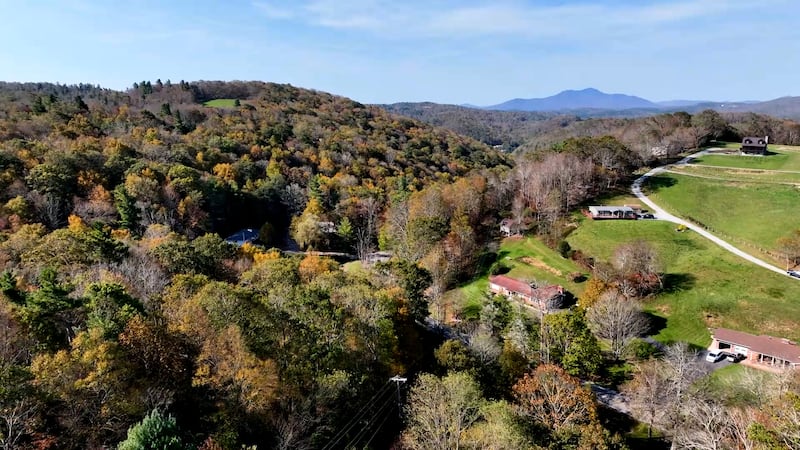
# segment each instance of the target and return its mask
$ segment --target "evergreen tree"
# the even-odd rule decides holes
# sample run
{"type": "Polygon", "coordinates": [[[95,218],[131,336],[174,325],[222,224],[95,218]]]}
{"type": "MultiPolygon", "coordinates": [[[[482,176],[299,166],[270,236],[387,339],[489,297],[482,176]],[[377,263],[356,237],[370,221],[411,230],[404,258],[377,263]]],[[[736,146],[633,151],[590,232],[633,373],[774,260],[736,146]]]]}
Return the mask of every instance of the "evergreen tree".
{"type": "Polygon", "coordinates": [[[119,226],[130,231],[135,234],[137,233],[139,220],[139,211],[135,204],[135,200],[127,192],[124,185],[120,184],[114,191],[114,202],[120,218],[119,222],[119,226]]]}
{"type": "Polygon", "coordinates": [[[119,444],[118,450],[182,450],[188,448],[182,442],[179,436],[179,430],[173,416],[165,416],[157,410],[154,410],[144,418],[138,424],[134,425],[128,430],[127,439],[119,444]]]}

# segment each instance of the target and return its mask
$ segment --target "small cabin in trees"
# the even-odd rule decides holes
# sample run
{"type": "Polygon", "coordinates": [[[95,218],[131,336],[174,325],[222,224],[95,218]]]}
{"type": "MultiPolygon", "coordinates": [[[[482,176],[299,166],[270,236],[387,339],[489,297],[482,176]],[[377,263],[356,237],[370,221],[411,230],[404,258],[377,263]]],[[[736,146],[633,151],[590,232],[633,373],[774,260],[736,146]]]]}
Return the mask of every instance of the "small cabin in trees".
{"type": "Polygon", "coordinates": [[[259,239],[259,231],[252,229],[249,228],[240,230],[224,239],[226,242],[240,246],[244,245],[246,243],[253,243],[259,239]]]}
{"type": "Polygon", "coordinates": [[[517,233],[517,230],[515,226],[514,220],[509,218],[505,218],[500,223],[500,232],[505,236],[510,236],[517,233]]]}
{"type": "Polygon", "coordinates": [[[531,283],[516,279],[503,275],[495,275],[489,277],[489,288],[492,293],[499,295],[504,295],[510,298],[522,300],[524,303],[537,309],[544,313],[553,310],[560,309],[563,305],[565,298],[565,293],[563,287],[559,285],[537,286],[531,283]]]}
{"type": "Polygon", "coordinates": [[[638,218],[635,210],[628,206],[588,206],[589,214],[591,218],[596,220],[609,219],[625,219],[634,220],[638,218]]]}
{"type": "Polygon", "coordinates": [[[762,137],[745,137],[743,138],[740,150],[742,154],[757,155],[766,155],[768,146],[768,136],[762,137]]]}

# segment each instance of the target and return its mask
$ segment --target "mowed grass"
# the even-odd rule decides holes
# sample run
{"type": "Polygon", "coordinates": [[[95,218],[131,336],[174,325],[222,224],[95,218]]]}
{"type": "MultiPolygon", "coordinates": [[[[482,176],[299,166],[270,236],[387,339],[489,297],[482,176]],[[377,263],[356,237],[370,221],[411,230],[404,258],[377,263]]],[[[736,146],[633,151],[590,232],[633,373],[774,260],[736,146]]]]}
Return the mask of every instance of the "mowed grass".
{"type": "Polygon", "coordinates": [[[789,185],[727,182],[680,175],[670,173],[655,177],[651,183],[660,187],[648,194],[652,200],[672,213],[708,227],[712,230],[764,249],[775,251],[777,239],[800,227],[800,215],[797,210],[800,205],[800,189],[789,185]]]}
{"type": "MultiPolygon", "coordinates": [[[[541,283],[562,285],[565,289],[577,296],[583,292],[584,283],[576,283],[568,281],[568,275],[573,272],[587,273],[572,261],[561,257],[558,253],[549,248],[541,241],[532,237],[512,237],[503,240],[498,251],[496,261],[501,262],[511,269],[506,275],[515,278],[531,281],[535,280],[541,283]],[[521,259],[527,257],[539,262],[534,265],[526,263],[521,259]]],[[[481,274],[466,284],[449,291],[446,295],[452,304],[457,307],[461,304],[479,301],[488,293],[488,280],[489,274],[481,274]]]]}
{"type": "Polygon", "coordinates": [[[716,166],[706,166],[689,165],[672,167],[670,171],[701,177],[708,177],[725,181],[737,181],[772,184],[796,184],[800,185],[800,172],[784,172],[761,170],[735,168],[728,168],[716,166]]]}
{"type": "MultiPolygon", "coordinates": [[[[796,147],[776,145],[769,145],[769,150],[770,154],[763,156],[751,156],[735,154],[726,155],[722,154],[706,155],[695,159],[694,163],[715,166],[743,168],[748,169],[777,170],[800,171],[800,147],[796,147]]],[[[731,144],[724,147],[738,149],[740,144],[731,144]]]]}
{"type": "Polygon", "coordinates": [[[236,99],[214,99],[204,103],[204,106],[210,107],[223,108],[236,108],[236,99]]]}
{"type": "Polygon", "coordinates": [[[645,301],[646,310],[661,320],[663,328],[654,337],[665,343],[684,341],[699,347],[707,347],[710,343],[709,327],[724,327],[759,334],[764,333],[796,340],[800,339],[800,282],[760,268],[737,257],[691,231],[676,232],[674,224],[658,221],[587,221],[567,238],[574,249],[579,249],[599,260],[609,260],[617,246],[630,241],[641,240],[648,242],[657,248],[663,263],[665,276],[665,292],[645,301]]]}

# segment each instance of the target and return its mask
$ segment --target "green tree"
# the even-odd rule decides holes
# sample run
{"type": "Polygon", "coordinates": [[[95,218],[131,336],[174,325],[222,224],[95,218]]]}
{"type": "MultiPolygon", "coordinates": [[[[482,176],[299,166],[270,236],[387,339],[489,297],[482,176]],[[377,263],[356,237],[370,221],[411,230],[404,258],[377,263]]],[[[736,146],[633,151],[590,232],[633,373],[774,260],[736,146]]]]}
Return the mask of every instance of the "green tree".
{"type": "Polygon", "coordinates": [[[79,300],[71,298],[72,286],[59,283],[57,279],[57,273],[52,268],[46,268],[40,273],[38,281],[39,288],[26,295],[21,313],[22,320],[28,326],[32,333],[43,347],[49,350],[55,350],[66,346],[69,335],[77,323],[78,318],[75,310],[80,304],[79,300]]]}
{"type": "Polygon", "coordinates": [[[476,365],[476,361],[469,348],[459,340],[451,339],[446,341],[434,351],[434,355],[439,365],[450,372],[467,372],[473,370],[476,365]]]}
{"type": "Polygon", "coordinates": [[[106,339],[115,339],[125,328],[129,320],[136,314],[143,314],[144,309],[140,302],[129,295],[125,290],[123,286],[116,283],[92,283],[87,290],[87,306],[89,311],[87,321],[89,327],[99,328],[106,339]]]}
{"type": "Polygon", "coordinates": [[[114,203],[120,218],[119,223],[120,227],[128,230],[135,235],[138,234],[139,226],[139,210],[135,204],[135,200],[127,191],[124,184],[120,184],[113,190],[114,203]]]}
{"type": "Polygon", "coordinates": [[[560,364],[571,375],[581,377],[589,377],[597,374],[602,364],[602,354],[598,341],[588,328],[585,318],[585,314],[581,311],[572,311],[568,312],[546,315],[543,319],[541,338],[541,350],[544,362],[560,364]]]}
{"type": "Polygon", "coordinates": [[[430,273],[419,265],[410,261],[401,259],[394,259],[387,263],[381,263],[377,265],[377,269],[392,275],[400,286],[403,288],[408,304],[410,316],[416,320],[424,320],[428,315],[428,302],[424,292],[430,286],[432,279],[430,273]]]}
{"type": "Polygon", "coordinates": [[[472,377],[464,373],[453,373],[441,378],[428,374],[423,374],[412,388],[408,400],[408,425],[403,434],[403,442],[410,448],[416,450],[425,450],[456,449],[463,445],[467,429],[480,418],[484,401],[477,383],[472,377]]]}
{"type": "Polygon", "coordinates": [[[180,437],[180,433],[175,419],[170,415],[166,416],[157,410],[153,410],[137,424],[133,426],[128,430],[127,439],[118,445],[118,450],[181,450],[188,449],[188,446],[184,445],[180,437]]]}

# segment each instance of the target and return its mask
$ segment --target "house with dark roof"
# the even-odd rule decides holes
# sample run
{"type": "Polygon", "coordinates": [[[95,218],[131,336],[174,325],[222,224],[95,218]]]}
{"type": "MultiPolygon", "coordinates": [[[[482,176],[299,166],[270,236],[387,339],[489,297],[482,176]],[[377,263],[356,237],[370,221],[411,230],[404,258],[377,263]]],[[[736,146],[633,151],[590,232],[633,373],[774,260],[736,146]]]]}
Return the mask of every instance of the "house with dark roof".
{"type": "Polygon", "coordinates": [[[728,353],[743,355],[745,362],[757,368],[780,369],[796,368],[800,366],[800,347],[796,343],[786,339],[763,335],[758,336],[738,331],[722,328],[716,328],[712,334],[712,344],[709,350],[718,350],[728,353]]]}
{"type": "Polygon", "coordinates": [[[768,136],[762,137],[745,137],[743,138],[740,150],[742,154],[757,155],[766,155],[768,147],[768,136]]]}
{"type": "Polygon", "coordinates": [[[489,290],[493,293],[499,295],[504,295],[510,298],[520,300],[544,313],[561,308],[564,302],[565,296],[563,287],[558,285],[536,286],[530,283],[503,275],[495,275],[489,277],[489,290]]]}
{"type": "Polygon", "coordinates": [[[246,243],[252,243],[258,240],[259,236],[259,231],[252,229],[249,228],[240,230],[224,239],[226,242],[240,246],[244,245],[246,243]]]}
{"type": "Polygon", "coordinates": [[[593,220],[612,219],[625,219],[634,220],[638,218],[636,211],[629,206],[589,206],[588,209],[589,215],[593,220]]]}
{"type": "Polygon", "coordinates": [[[517,229],[515,229],[515,225],[514,220],[509,218],[505,218],[500,223],[500,232],[505,236],[510,236],[517,233],[517,229]]]}

